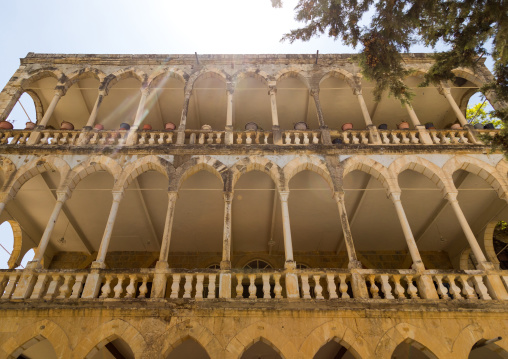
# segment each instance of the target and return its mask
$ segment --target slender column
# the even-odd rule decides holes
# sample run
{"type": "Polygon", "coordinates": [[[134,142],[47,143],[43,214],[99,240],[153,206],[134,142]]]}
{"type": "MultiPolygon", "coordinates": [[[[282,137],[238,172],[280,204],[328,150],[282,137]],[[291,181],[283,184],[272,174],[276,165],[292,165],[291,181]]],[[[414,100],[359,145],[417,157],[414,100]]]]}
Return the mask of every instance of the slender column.
{"type": "Polygon", "coordinates": [[[337,203],[339,211],[340,219],[347,251],[349,260],[348,267],[349,269],[354,268],[361,268],[361,263],[358,261],[353,241],[349,223],[345,205],[344,192],[340,191],[334,193],[334,197],[337,203]]]}
{"type": "Polygon", "coordinates": [[[40,263],[43,257],[53,230],[57,220],[60,212],[64,203],[69,197],[69,192],[65,191],[66,192],[57,192],[57,201],[55,205],[52,213],[50,217],[35,254],[32,262],[36,262],[37,263],[36,267],[40,267],[40,263]]]}
{"type": "Polygon", "coordinates": [[[481,249],[477,241],[475,236],[470,227],[465,217],[457,200],[457,193],[447,193],[446,198],[450,203],[453,209],[468,241],[472,251],[475,257],[478,262],[481,269],[493,269],[493,264],[490,262],[488,262],[481,249]]]}
{"type": "Polygon", "coordinates": [[[412,122],[415,127],[421,125],[421,124],[411,104],[405,103],[405,106],[412,122]]]}
{"type": "Polygon", "coordinates": [[[321,106],[320,104],[319,95],[319,89],[312,89],[311,88],[310,93],[314,100],[316,108],[318,121],[320,126],[320,128],[326,128],[326,126],[324,122],[324,119],[321,106]]]}
{"type": "Polygon", "coordinates": [[[123,191],[116,191],[112,193],[113,197],[113,201],[112,205],[108,219],[99,250],[96,261],[94,262],[93,267],[98,268],[104,267],[104,263],[111,237],[116,218],[118,212],[119,206],[124,194],[123,191]]]}
{"type": "Polygon", "coordinates": [[[267,84],[269,85],[269,90],[268,94],[270,95],[271,110],[272,116],[272,126],[276,126],[279,127],[278,115],[277,108],[276,95],[277,91],[276,87],[276,83],[275,81],[271,81],[267,84]]]}
{"type": "Polygon", "coordinates": [[[226,128],[230,127],[231,129],[233,125],[233,99],[234,87],[232,83],[228,82],[227,85],[227,109],[226,128]]]}
{"type": "Polygon", "coordinates": [[[231,247],[232,223],[232,217],[231,219],[232,209],[232,202],[234,194],[233,192],[224,192],[224,200],[225,204],[224,209],[224,218],[223,241],[223,247],[222,260],[220,265],[221,269],[231,269],[231,261],[230,257],[231,247]]]}
{"type": "Polygon", "coordinates": [[[284,240],[285,258],[285,269],[291,269],[295,268],[296,264],[294,260],[291,234],[289,213],[288,204],[289,191],[279,191],[281,202],[282,215],[283,229],[284,240]]]}
{"type": "Polygon", "coordinates": [[[422,260],[420,255],[412,232],[404,210],[400,199],[401,195],[400,193],[393,192],[389,194],[395,206],[396,211],[400,221],[402,228],[409,250],[413,263],[413,269],[421,271],[425,270],[422,260]]]}
{"type": "Polygon", "coordinates": [[[52,100],[41,121],[38,125],[43,127],[44,128],[47,124],[52,115],[57,104],[61,97],[65,95],[65,91],[62,89],[57,89],[52,100]]]}
{"type": "Polygon", "coordinates": [[[358,101],[360,105],[364,120],[367,126],[373,125],[371,118],[366,105],[365,101],[363,97],[362,90],[361,88],[355,88],[354,90],[353,88],[353,92],[357,97],[358,101]]]}
{"type": "Polygon", "coordinates": [[[136,115],[133,125],[130,130],[137,130],[141,122],[143,121],[144,117],[146,101],[150,93],[150,89],[148,87],[144,87],[140,90],[141,92],[141,96],[136,115]]]}
{"type": "Polygon", "coordinates": [[[185,140],[185,133],[187,116],[190,99],[192,91],[186,91],[185,94],[180,123],[178,129],[177,140],[177,144],[184,144],[185,140]]]}
{"type": "Polygon", "coordinates": [[[439,91],[441,94],[445,96],[455,113],[458,119],[462,126],[468,125],[466,119],[464,115],[451,95],[451,91],[449,87],[448,87],[443,84],[440,85],[439,91]]]}
{"type": "Polygon", "coordinates": [[[167,263],[169,251],[173,220],[174,218],[174,213],[177,197],[178,199],[178,192],[174,191],[168,191],[168,207],[166,216],[165,225],[162,241],[159,262],[165,262],[167,263]]]}
{"type": "Polygon", "coordinates": [[[90,128],[94,126],[98,114],[99,108],[104,98],[107,94],[107,91],[104,89],[100,90],[99,91],[98,96],[95,103],[91,113],[85,127],[89,127],[90,128]]]}

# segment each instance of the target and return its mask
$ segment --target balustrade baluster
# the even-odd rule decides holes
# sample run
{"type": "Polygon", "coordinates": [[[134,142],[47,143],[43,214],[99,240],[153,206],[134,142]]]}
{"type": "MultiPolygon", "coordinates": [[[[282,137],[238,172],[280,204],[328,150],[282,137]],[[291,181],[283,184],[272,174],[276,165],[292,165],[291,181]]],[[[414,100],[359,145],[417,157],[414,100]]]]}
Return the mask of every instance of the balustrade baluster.
{"type": "Polygon", "coordinates": [[[391,133],[391,139],[392,137],[391,143],[394,144],[400,144],[401,140],[400,141],[399,135],[401,135],[401,132],[399,131],[394,131],[392,132],[391,133]]]}
{"type": "Polygon", "coordinates": [[[450,136],[450,140],[452,144],[458,144],[459,142],[459,138],[456,137],[456,133],[455,131],[451,131],[449,132],[450,136]]]}
{"type": "Polygon", "coordinates": [[[17,284],[17,282],[19,278],[19,274],[15,273],[9,276],[9,280],[7,284],[3,294],[1,298],[4,299],[10,299],[10,298],[14,291],[17,284]]]}
{"type": "Polygon", "coordinates": [[[285,132],[285,144],[291,144],[291,141],[290,132],[285,132]]]}
{"type": "Polygon", "coordinates": [[[342,137],[342,140],[344,144],[349,144],[350,142],[349,135],[349,131],[345,131],[341,133],[342,137]]]}
{"type": "Polygon", "coordinates": [[[306,132],[304,133],[303,134],[303,144],[309,144],[310,140],[309,139],[308,133],[306,132]]]}
{"type": "Polygon", "coordinates": [[[382,274],[378,276],[381,282],[381,289],[384,295],[385,299],[395,299],[392,293],[392,288],[389,282],[389,278],[388,274],[382,274]]]}
{"type": "Polygon", "coordinates": [[[126,291],[125,298],[134,298],[136,293],[136,287],[137,279],[137,275],[133,274],[132,274],[130,275],[129,276],[129,283],[127,287],[126,286],[126,291]]]}
{"type": "Polygon", "coordinates": [[[384,132],[380,132],[383,145],[384,144],[390,144],[390,138],[389,140],[387,132],[383,131],[384,132]]]}
{"type": "Polygon", "coordinates": [[[214,134],[215,133],[212,132],[208,133],[208,134],[206,142],[209,144],[213,144],[214,140],[213,137],[214,139],[214,134]]]}
{"type": "Polygon", "coordinates": [[[307,274],[302,274],[301,277],[302,286],[303,298],[306,299],[311,299],[310,291],[310,287],[307,274]]]}
{"type": "Polygon", "coordinates": [[[203,298],[203,293],[204,285],[203,287],[204,278],[204,274],[197,274],[196,277],[196,286],[195,299],[198,300],[202,300],[203,298]]]}
{"type": "Polygon", "coordinates": [[[420,143],[419,139],[417,135],[417,132],[410,132],[411,141],[409,141],[413,144],[417,144],[420,143]]]}
{"type": "Polygon", "coordinates": [[[442,144],[449,144],[451,139],[446,136],[447,132],[443,131],[440,133],[441,143],[442,144]]]}
{"type": "Polygon", "coordinates": [[[236,274],[237,281],[236,292],[236,298],[243,298],[243,285],[242,287],[243,275],[241,274],[236,274]]]}
{"type": "MultiPolygon", "coordinates": [[[[13,145],[18,143],[19,140],[19,144],[23,144],[21,138],[22,138],[24,134],[19,133],[15,133],[12,138],[9,144],[13,145]]],[[[1,144],[5,144],[8,142],[8,138],[10,138],[5,135],[7,134],[2,134],[2,138],[3,137],[0,141],[1,144]]]]}
{"type": "Polygon", "coordinates": [[[464,144],[468,144],[469,142],[469,141],[468,137],[467,137],[463,135],[468,133],[467,132],[461,131],[457,134],[459,134],[459,142],[464,144]]]}
{"type": "Polygon", "coordinates": [[[72,293],[70,297],[71,299],[75,299],[80,298],[83,288],[85,282],[86,276],[85,274],[77,274],[75,278],[75,280],[74,284],[72,288],[72,293]]]}
{"type": "Polygon", "coordinates": [[[62,134],[62,137],[59,142],[61,143],[59,144],[63,144],[62,145],[67,143],[68,145],[69,143],[69,134],[70,133],[66,132],[62,134]]]}
{"type": "Polygon", "coordinates": [[[461,296],[460,292],[460,288],[456,285],[455,280],[455,275],[448,275],[445,277],[448,282],[450,286],[449,292],[453,297],[453,299],[458,300],[463,299],[461,296]]]}
{"type": "Polygon", "coordinates": [[[221,132],[217,132],[219,133],[216,133],[216,141],[214,141],[218,144],[220,144],[222,142],[221,135],[222,137],[222,133],[221,132]]]}
{"type": "Polygon", "coordinates": [[[313,275],[313,277],[315,284],[315,289],[314,287],[315,295],[315,299],[324,299],[324,297],[322,294],[323,289],[320,283],[320,275],[313,275]]]}
{"type": "Polygon", "coordinates": [[[26,145],[26,142],[28,138],[30,135],[31,134],[27,132],[23,132],[19,138],[19,141],[17,138],[15,142],[13,137],[13,139],[12,143],[15,144],[16,144],[16,142],[21,145],[26,145]]]}
{"type": "Polygon", "coordinates": [[[215,296],[216,286],[216,274],[209,274],[208,279],[208,293],[207,298],[209,299],[213,299],[217,296],[215,296]]]}
{"type": "Polygon", "coordinates": [[[191,298],[192,290],[193,275],[191,274],[186,274],[185,276],[184,293],[183,298],[191,298]]]}
{"type": "Polygon", "coordinates": [[[379,293],[379,289],[376,284],[375,281],[375,275],[369,275],[368,278],[370,285],[370,292],[372,296],[373,299],[377,299],[380,298],[379,293]]]}
{"type": "Polygon", "coordinates": [[[200,133],[199,136],[199,138],[198,143],[200,144],[204,144],[205,142],[205,135],[204,133],[200,133]]]}
{"type": "Polygon", "coordinates": [[[263,274],[262,273],[263,289],[263,298],[268,299],[272,298],[271,297],[270,290],[270,274],[265,274],[267,273],[263,274]]]}
{"type": "Polygon", "coordinates": [[[95,132],[92,136],[89,142],[91,144],[96,144],[98,143],[99,133],[97,132],[95,132]]]}
{"type": "Polygon", "coordinates": [[[158,136],[157,133],[153,132],[149,134],[149,138],[148,143],[152,145],[155,144],[157,136],[158,136]]]}
{"type": "Polygon", "coordinates": [[[410,140],[408,137],[408,135],[407,130],[404,130],[400,132],[401,140],[402,143],[405,144],[409,144],[410,140]]]}
{"type": "Polygon", "coordinates": [[[8,276],[4,274],[0,274],[0,299],[2,295],[3,295],[5,287],[7,286],[8,280],[8,276]]]}
{"type": "Polygon", "coordinates": [[[434,277],[437,283],[437,292],[441,299],[447,300],[451,299],[448,294],[448,290],[445,285],[444,287],[443,280],[443,276],[441,275],[435,275],[434,277]]]}
{"type": "Polygon", "coordinates": [[[473,288],[472,288],[468,282],[468,276],[466,275],[459,275],[458,277],[459,281],[462,285],[462,295],[467,299],[478,299],[477,295],[473,288]]]}
{"type": "Polygon", "coordinates": [[[237,134],[237,139],[236,143],[238,144],[242,144],[243,140],[242,139],[242,134],[243,133],[239,132],[237,134]]]}
{"type": "Polygon", "coordinates": [[[172,144],[173,142],[173,132],[169,132],[167,135],[167,138],[166,143],[168,144],[172,144]]]}
{"type": "Polygon", "coordinates": [[[256,291],[257,293],[257,289],[255,285],[256,274],[248,274],[248,276],[250,283],[248,290],[249,290],[249,297],[250,299],[254,299],[257,298],[256,291]]]}
{"type": "Polygon", "coordinates": [[[71,274],[65,274],[64,277],[64,282],[60,288],[59,290],[59,294],[57,298],[58,299],[65,299],[70,295],[71,291],[71,285],[70,283],[74,276],[71,274]]]}
{"type": "Polygon", "coordinates": [[[125,275],[121,274],[119,274],[117,278],[117,284],[114,288],[114,294],[115,292],[114,298],[116,299],[120,298],[123,292],[123,280],[125,279],[125,275]]]}
{"type": "Polygon", "coordinates": [[[171,287],[171,292],[170,297],[171,299],[175,299],[178,298],[180,287],[181,275],[179,274],[173,274],[172,279],[173,277],[173,281],[171,287]]]}
{"type": "Polygon", "coordinates": [[[45,273],[42,273],[38,275],[37,281],[33,289],[30,299],[39,299],[43,296],[46,289],[47,281],[49,280],[49,276],[45,273]]]}
{"type": "Polygon", "coordinates": [[[48,144],[48,140],[50,135],[50,133],[46,131],[47,132],[44,132],[42,137],[39,142],[39,144],[48,144]]]}
{"type": "Polygon", "coordinates": [[[339,282],[340,280],[339,286],[339,290],[341,294],[341,298],[344,299],[350,298],[350,296],[347,292],[348,288],[347,281],[347,276],[344,274],[339,274],[339,282]]]}
{"type": "Polygon", "coordinates": [[[294,135],[294,144],[298,144],[297,145],[301,143],[300,133],[299,132],[295,132],[294,135]]]}
{"type": "Polygon", "coordinates": [[[269,133],[265,133],[263,134],[264,136],[264,144],[268,144],[269,133]]]}
{"type": "Polygon", "coordinates": [[[139,294],[138,298],[146,298],[146,296],[148,289],[147,285],[149,277],[148,275],[142,275],[142,284],[139,289],[139,294]]]}
{"type": "Polygon", "coordinates": [[[60,274],[55,274],[51,275],[52,279],[45,294],[43,298],[47,300],[51,300],[55,298],[57,294],[58,287],[60,286],[60,282],[61,276],[60,274]]]}
{"type": "Polygon", "coordinates": [[[196,142],[196,135],[195,133],[191,133],[189,139],[189,144],[195,144],[196,142]]]}
{"type": "Polygon", "coordinates": [[[361,138],[361,143],[363,144],[367,144],[369,143],[369,139],[367,133],[366,133],[362,131],[360,134],[361,138]]]}
{"type": "Polygon", "coordinates": [[[335,275],[330,273],[327,273],[326,275],[327,285],[327,289],[329,297],[329,299],[337,299],[338,297],[337,293],[336,292],[335,275]]]}
{"type": "Polygon", "coordinates": [[[360,142],[360,140],[357,135],[358,135],[356,131],[350,131],[350,133],[352,140],[352,144],[359,144],[360,142]]]}
{"type": "Polygon", "coordinates": [[[169,135],[165,133],[160,133],[158,137],[157,143],[160,145],[164,144],[164,139],[169,135]]]}
{"type": "Polygon", "coordinates": [[[401,276],[399,275],[392,275],[392,277],[394,284],[394,290],[395,296],[399,299],[406,299],[405,294],[404,288],[403,287],[400,283],[400,280],[401,276]]]}
{"type": "Polygon", "coordinates": [[[436,131],[434,130],[430,130],[430,134],[433,141],[433,143],[438,144],[442,141],[440,139],[437,135],[436,131]]]}
{"type": "Polygon", "coordinates": [[[113,278],[113,276],[109,274],[108,273],[105,277],[106,281],[102,288],[100,298],[108,298],[108,297],[111,292],[111,282],[113,278]]]}
{"type": "Polygon", "coordinates": [[[275,273],[273,276],[275,283],[274,289],[275,297],[275,298],[279,299],[282,298],[282,287],[280,284],[281,273],[275,273]]]}
{"type": "Polygon", "coordinates": [[[413,276],[411,275],[406,275],[405,278],[405,280],[407,283],[408,288],[407,291],[411,299],[418,299],[419,297],[417,292],[418,292],[417,288],[414,286],[413,281],[413,276]]]}
{"type": "Polygon", "coordinates": [[[476,292],[480,297],[481,299],[486,300],[490,300],[492,299],[488,292],[488,290],[484,283],[482,275],[474,275],[472,278],[476,291],[476,292]]]}
{"type": "Polygon", "coordinates": [[[314,144],[318,144],[319,142],[319,133],[317,132],[312,132],[313,140],[312,138],[312,143],[314,144]]]}
{"type": "Polygon", "coordinates": [[[245,143],[248,144],[252,144],[252,134],[251,132],[247,132],[246,134],[246,138],[245,143]]]}
{"type": "MultiPolygon", "coordinates": [[[[5,144],[7,143],[10,136],[10,131],[2,131],[0,134],[0,144],[5,144]]],[[[11,144],[13,144],[16,142],[11,141],[10,145],[11,144]]]]}

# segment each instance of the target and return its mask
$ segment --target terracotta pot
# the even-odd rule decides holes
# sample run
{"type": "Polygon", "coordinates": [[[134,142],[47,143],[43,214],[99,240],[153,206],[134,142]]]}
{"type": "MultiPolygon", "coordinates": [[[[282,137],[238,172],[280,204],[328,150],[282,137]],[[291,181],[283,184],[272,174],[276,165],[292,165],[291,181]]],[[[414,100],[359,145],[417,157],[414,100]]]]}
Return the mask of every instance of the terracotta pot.
{"type": "Polygon", "coordinates": [[[207,131],[211,131],[212,129],[213,128],[209,125],[205,124],[206,125],[202,125],[201,129],[207,131]]]}
{"type": "Polygon", "coordinates": [[[176,125],[174,123],[170,122],[169,122],[165,124],[165,129],[168,130],[174,130],[176,129],[176,125]]]}
{"type": "Polygon", "coordinates": [[[144,124],[142,129],[145,130],[150,131],[148,130],[152,130],[152,126],[148,124],[144,124]]]}
{"type": "Polygon", "coordinates": [[[462,126],[459,124],[455,124],[457,123],[451,125],[451,129],[457,130],[462,129],[462,126]]]}
{"type": "Polygon", "coordinates": [[[32,122],[26,122],[26,125],[25,130],[31,130],[35,128],[36,127],[36,123],[32,122]]]}
{"type": "Polygon", "coordinates": [[[294,127],[295,130],[303,131],[308,130],[308,125],[304,122],[299,122],[295,124],[294,127]]]}
{"type": "Polygon", "coordinates": [[[332,144],[340,144],[344,143],[341,141],[343,140],[339,138],[335,138],[332,142],[332,144]]]}
{"type": "Polygon", "coordinates": [[[398,125],[398,129],[409,129],[409,123],[404,121],[399,124],[398,125]]]}
{"type": "Polygon", "coordinates": [[[130,129],[130,125],[126,123],[121,123],[120,125],[120,129],[123,130],[128,130],[130,129]]]}
{"type": "Polygon", "coordinates": [[[380,124],[378,127],[378,129],[383,130],[387,130],[388,128],[387,124],[380,124]]]}
{"type": "Polygon", "coordinates": [[[74,125],[72,123],[65,121],[64,120],[61,124],[60,129],[63,130],[74,130],[74,125]]]}
{"type": "Polygon", "coordinates": [[[94,127],[94,129],[99,130],[104,130],[104,126],[101,124],[96,124],[94,127]]]}
{"type": "Polygon", "coordinates": [[[352,130],[353,128],[353,124],[351,123],[344,123],[341,128],[342,128],[343,131],[352,130]]]}
{"type": "Polygon", "coordinates": [[[250,131],[256,131],[258,130],[258,126],[257,124],[253,122],[250,122],[245,125],[245,130],[250,131]]]}
{"type": "Polygon", "coordinates": [[[428,129],[435,129],[434,124],[432,122],[428,122],[425,124],[425,128],[428,129]]]}
{"type": "Polygon", "coordinates": [[[7,121],[0,121],[0,129],[13,129],[13,124],[7,121]]]}

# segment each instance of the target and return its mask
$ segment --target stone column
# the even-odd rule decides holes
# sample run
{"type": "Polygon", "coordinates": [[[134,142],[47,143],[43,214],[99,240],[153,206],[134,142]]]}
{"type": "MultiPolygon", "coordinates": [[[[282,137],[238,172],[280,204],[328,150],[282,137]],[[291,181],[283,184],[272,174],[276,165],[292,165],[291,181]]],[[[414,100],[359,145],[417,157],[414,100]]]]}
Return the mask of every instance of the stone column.
{"type": "Polygon", "coordinates": [[[234,84],[228,81],[227,86],[227,113],[225,131],[225,144],[232,144],[233,142],[233,100],[234,88],[234,84]]]}
{"type": "Polygon", "coordinates": [[[281,202],[282,215],[283,229],[284,240],[285,258],[285,269],[294,269],[296,265],[294,260],[291,234],[289,213],[288,204],[289,191],[279,191],[280,198],[281,202]]]}
{"type": "Polygon", "coordinates": [[[269,92],[268,93],[270,96],[271,109],[272,119],[272,126],[275,127],[279,128],[280,126],[279,125],[277,108],[276,95],[277,91],[276,86],[276,82],[271,80],[268,84],[269,88],[269,92]]]}
{"type": "Polygon", "coordinates": [[[57,201],[55,205],[46,227],[39,244],[36,250],[33,260],[30,265],[31,268],[41,268],[41,262],[45,253],[45,251],[49,243],[50,238],[60,212],[64,203],[69,197],[69,191],[65,191],[63,192],[57,192],[57,201]]]}
{"type": "Polygon", "coordinates": [[[187,116],[190,99],[192,93],[189,89],[189,91],[185,92],[185,94],[180,123],[178,128],[177,141],[176,143],[182,145],[185,143],[185,133],[187,116]]]}
{"type": "Polygon", "coordinates": [[[390,192],[390,197],[395,206],[396,211],[400,221],[402,228],[408,247],[413,263],[412,268],[418,271],[422,271],[426,269],[425,268],[422,261],[412,232],[404,210],[400,198],[402,193],[390,192]]]}
{"type": "Polygon", "coordinates": [[[461,209],[457,199],[457,193],[447,193],[446,198],[450,203],[463,231],[480,268],[485,270],[488,269],[494,269],[493,264],[487,260],[482,251],[477,241],[475,236],[470,227],[461,209]]]}
{"type": "Polygon", "coordinates": [[[319,95],[319,89],[310,89],[310,94],[313,98],[315,103],[317,114],[318,121],[320,126],[320,128],[325,128],[327,127],[324,122],[324,119],[321,106],[320,104],[319,95]]]}
{"type": "Polygon", "coordinates": [[[91,129],[95,124],[99,109],[101,104],[104,99],[104,97],[108,94],[106,89],[103,89],[99,90],[98,96],[88,120],[85,126],[85,128],[91,129]]]}
{"type": "Polygon", "coordinates": [[[334,198],[337,203],[338,207],[341,225],[343,231],[345,244],[346,246],[349,261],[348,266],[349,269],[356,268],[362,268],[361,263],[358,261],[353,241],[349,223],[345,205],[344,191],[334,192],[334,198]]]}
{"type": "Polygon", "coordinates": [[[124,193],[123,191],[116,191],[112,193],[113,197],[113,201],[112,205],[108,219],[99,250],[96,261],[92,263],[92,268],[105,268],[105,259],[113,230],[120,203],[123,197],[124,193]]]}
{"type": "Polygon", "coordinates": [[[61,97],[65,96],[65,91],[62,89],[56,89],[55,92],[54,96],[47,110],[38,126],[41,129],[45,128],[51,117],[53,113],[55,108],[61,97]]]}
{"type": "Polygon", "coordinates": [[[446,97],[446,98],[451,106],[457,117],[462,126],[466,126],[467,125],[467,121],[464,115],[451,95],[451,91],[450,88],[443,84],[441,84],[439,88],[439,92],[446,97]]]}
{"type": "Polygon", "coordinates": [[[362,90],[361,88],[357,88],[353,89],[354,96],[355,95],[356,95],[361,108],[362,114],[367,127],[373,125],[373,124],[364,99],[363,97],[362,90]]]}
{"type": "Polygon", "coordinates": [[[234,192],[224,192],[224,200],[225,204],[224,209],[224,218],[223,241],[223,247],[222,260],[220,264],[221,269],[225,270],[227,269],[231,269],[231,257],[230,259],[232,232],[232,216],[231,218],[232,210],[232,201],[234,196],[234,192]]]}
{"type": "Polygon", "coordinates": [[[126,142],[127,145],[135,145],[137,138],[137,131],[145,116],[145,107],[146,101],[150,93],[150,89],[144,86],[141,90],[141,96],[140,100],[134,121],[129,131],[126,142]]]}
{"type": "Polygon", "coordinates": [[[405,103],[405,107],[415,128],[417,128],[417,126],[421,125],[421,124],[411,104],[405,103]]]}

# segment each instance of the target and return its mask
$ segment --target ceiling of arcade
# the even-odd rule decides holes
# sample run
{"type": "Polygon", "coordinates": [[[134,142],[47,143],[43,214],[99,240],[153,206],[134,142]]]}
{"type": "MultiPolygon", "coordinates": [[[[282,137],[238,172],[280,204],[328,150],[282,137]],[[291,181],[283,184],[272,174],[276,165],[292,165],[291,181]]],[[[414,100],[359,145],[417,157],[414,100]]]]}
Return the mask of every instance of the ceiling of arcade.
{"type": "MultiPolygon", "coordinates": [[[[251,171],[241,176],[235,186],[232,208],[232,253],[254,252],[271,253],[279,256],[284,252],[280,202],[273,181],[268,175],[258,171],[251,171]],[[269,243],[272,239],[275,244],[270,248],[269,243]]],[[[221,181],[212,173],[202,170],[189,177],[182,185],[176,205],[170,252],[222,252],[224,204],[221,181]]],[[[306,170],[295,175],[290,182],[289,211],[294,252],[318,253],[345,251],[337,206],[332,196],[327,182],[316,173],[306,170]]],[[[407,247],[396,212],[381,183],[365,172],[353,171],[345,177],[346,206],[357,251],[405,251],[407,247]]],[[[116,221],[109,251],[159,251],[166,216],[168,180],[157,171],[148,171],[137,177],[126,190],[116,221]]],[[[440,190],[428,178],[408,169],[400,174],[399,183],[402,190],[402,202],[420,251],[446,251],[451,259],[457,256],[468,244],[454,214],[443,198],[440,190]]],[[[87,176],[78,184],[57,220],[50,242],[52,251],[98,251],[112,202],[113,177],[106,171],[100,171],[87,176]]],[[[46,172],[33,178],[24,184],[14,199],[10,201],[2,215],[3,220],[13,218],[18,220],[23,230],[24,239],[36,245],[40,239],[56,201],[55,190],[60,179],[58,172],[46,172]]],[[[482,178],[459,169],[454,175],[454,181],[459,191],[459,202],[475,235],[481,239],[486,225],[493,220],[508,219],[507,205],[482,178]]]]}
{"type": "MultiPolygon", "coordinates": [[[[187,124],[187,129],[198,129],[205,124],[211,125],[213,129],[219,130],[224,129],[226,122],[227,96],[225,79],[215,76],[209,76],[205,74],[196,80],[190,100],[187,124]]],[[[233,108],[233,127],[237,130],[242,130],[247,122],[256,122],[261,129],[270,130],[272,123],[270,101],[267,83],[258,78],[247,76],[238,78],[234,83],[233,108]]],[[[332,129],[340,129],[343,123],[352,122],[355,129],[362,129],[366,127],[358,101],[351,88],[344,80],[335,76],[330,76],[321,81],[319,95],[325,122],[332,129]]],[[[306,84],[300,78],[288,76],[277,81],[277,107],[279,122],[282,129],[292,129],[296,122],[307,122],[311,129],[319,128],[314,101],[306,84]]],[[[160,76],[152,85],[152,90],[148,99],[143,124],[149,124],[155,129],[162,129],[165,123],[170,122],[179,125],[184,99],[184,83],[178,78],[160,76]]],[[[133,123],[141,95],[141,82],[133,77],[126,77],[112,86],[100,107],[96,122],[104,125],[106,129],[117,129],[122,122],[133,123]]],[[[78,130],[85,125],[97,99],[99,80],[93,77],[84,77],[71,86],[59,102],[49,123],[57,129],[62,121],[71,121],[78,130]]],[[[412,104],[421,123],[433,122],[436,128],[443,128],[456,120],[455,114],[444,96],[439,93],[436,87],[417,87],[422,78],[408,77],[405,81],[415,94],[412,104]]],[[[403,121],[411,122],[406,109],[395,99],[385,95],[379,103],[374,102],[372,92],[373,84],[364,79],[362,83],[363,93],[368,110],[374,124],[378,125],[384,123],[391,129],[395,129],[397,124],[403,121]]],[[[53,97],[57,80],[52,77],[46,77],[30,84],[26,89],[30,89],[37,93],[45,111],[53,97]]],[[[464,112],[471,95],[477,92],[477,86],[466,80],[453,83],[451,94],[464,112]]]]}

